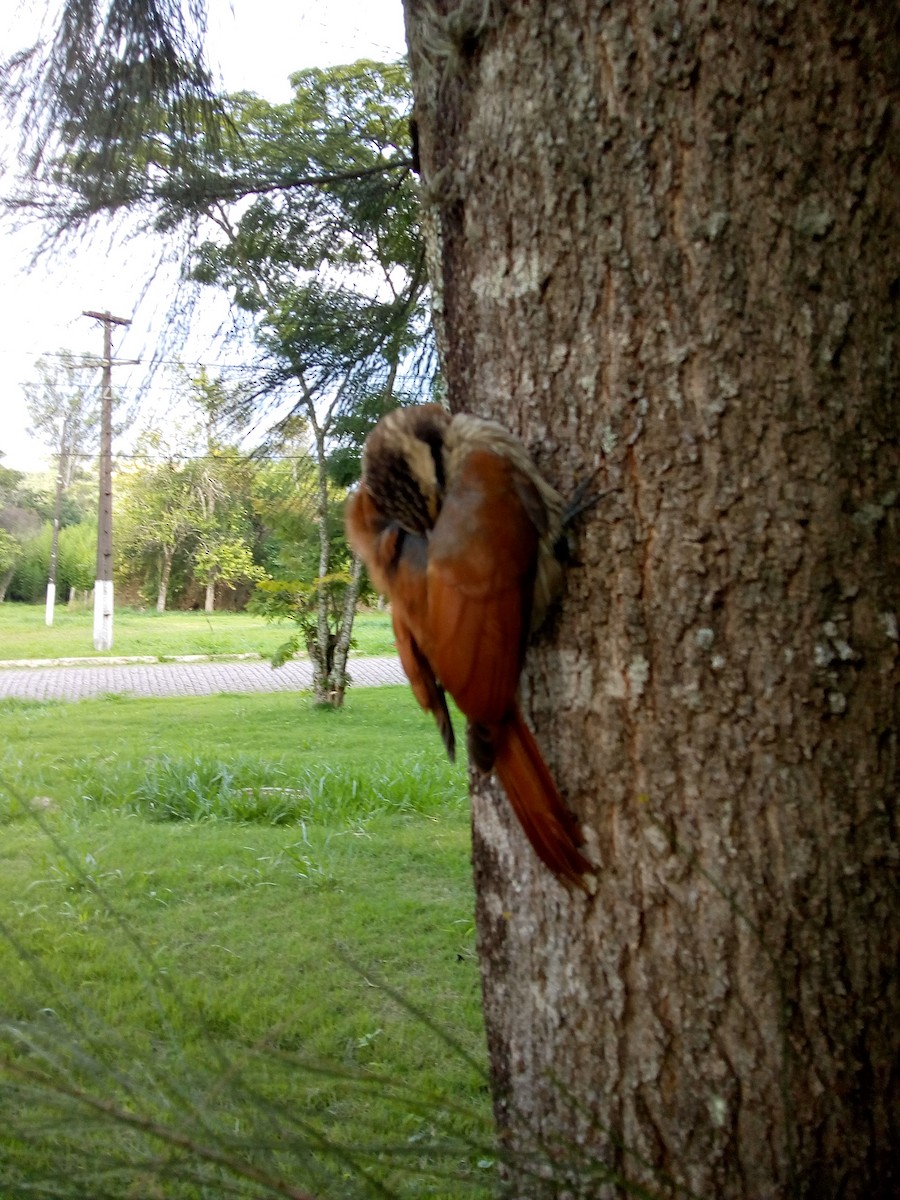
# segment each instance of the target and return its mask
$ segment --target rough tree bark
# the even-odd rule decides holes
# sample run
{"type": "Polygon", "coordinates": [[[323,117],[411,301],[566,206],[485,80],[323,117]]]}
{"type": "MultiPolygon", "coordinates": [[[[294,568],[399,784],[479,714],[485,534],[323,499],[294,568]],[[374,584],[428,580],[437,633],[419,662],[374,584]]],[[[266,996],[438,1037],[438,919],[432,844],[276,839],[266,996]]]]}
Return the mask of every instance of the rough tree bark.
{"type": "Polygon", "coordinates": [[[520,434],[563,493],[596,468],[603,500],[579,522],[576,557],[557,619],[529,655],[523,697],[549,761],[587,832],[599,879],[594,898],[568,893],[537,863],[495,786],[474,783],[473,822],[479,941],[497,1120],[508,1144],[547,1176],[518,1174],[515,1194],[617,1195],[638,1184],[651,1195],[881,1197],[897,1195],[898,1031],[896,802],[898,381],[897,27],[894,7],[823,0],[702,4],[629,0],[405,0],[426,195],[440,229],[449,406],[499,418],[520,434]]]}

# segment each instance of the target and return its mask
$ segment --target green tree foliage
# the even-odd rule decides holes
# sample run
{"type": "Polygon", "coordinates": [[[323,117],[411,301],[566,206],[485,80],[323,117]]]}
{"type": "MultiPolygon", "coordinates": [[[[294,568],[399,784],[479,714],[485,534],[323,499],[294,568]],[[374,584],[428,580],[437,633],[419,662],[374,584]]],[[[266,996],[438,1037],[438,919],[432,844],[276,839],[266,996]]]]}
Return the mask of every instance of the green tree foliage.
{"type": "Polygon", "coordinates": [[[13,567],[21,551],[21,544],[16,537],[0,526],[0,577],[13,567]]]}
{"type": "Polygon", "coordinates": [[[427,391],[435,368],[428,314],[424,252],[418,223],[419,201],[406,150],[411,93],[406,66],[359,62],[349,66],[300,72],[293,77],[294,98],[278,106],[248,95],[233,97],[231,112],[241,154],[232,161],[235,180],[251,174],[261,181],[252,198],[246,194],[216,196],[207,207],[207,233],[192,256],[191,275],[196,281],[226,289],[239,310],[246,314],[262,353],[259,382],[248,397],[247,415],[272,421],[277,438],[294,413],[301,412],[315,438],[321,428],[331,475],[345,485],[358,476],[358,448],[372,424],[387,408],[427,391]]]}
{"type": "Polygon", "coordinates": [[[117,519],[120,580],[138,582],[146,595],[154,588],[157,611],[166,607],[173,570],[179,568],[184,582],[192,576],[205,588],[207,609],[214,607],[216,584],[230,586],[264,577],[266,571],[255,561],[256,527],[254,522],[253,493],[256,468],[227,438],[236,393],[203,373],[187,382],[184,399],[188,410],[182,422],[174,423],[166,437],[159,431],[147,431],[138,442],[138,453],[131,466],[121,473],[117,489],[117,519]]]}
{"type": "MultiPolygon", "coordinates": [[[[184,423],[171,428],[177,450],[158,430],[145,433],[136,445],[136,455],[116,476],[116,540],[119,583],[137,585],[144,596],[158,607],[173,595],[184,601],[192,583],[206,588],[207,578],[228,586],[270,577],[278,584],[253,601],[255,609],[281,617],[298,615],[315,593],[319,564],[319,530],[315,515],[316,470],[308,440],[298,426],[285,454],[271,458],[244,455],[224,441],[209,451],[198,427],[184,423]],[[277,606],[269,601],[274,592],[282,597],[277,606]]],[[[342,491],[334,493],[328,519],[331,562],[345,585],[351,569],[350,556],[343,534],[342,491]]]]}
{"type": "Polygon", "coordinates": [[[92,388],[86,387],[84,375],[89,363],[77,359],[67,351],[63,351],[52,359],[43,357],[37,364],[38,383],[25,383],[23,388],[32,423],[32,432],[56,453],[56,474],[52,518],[52,536],[47,578],[48,621],[52,622],[54,590],[57,582],[60,532],[63,521],[64,500],[74,479],[84,475],[82,461],[88,450],[98,439],[100,420],[100,406],[95,400],[92,388]]]}
{"type": "Polygon", "coordinates": [[[258,540],[258,553],[269,574],[275,579],[314,579],[318,566],[318,527],[315,516],[315,468],[309,444],[293,440],[283,448],[285,456],[269,461],[257,460],[253,481],[252,505],[258,540]]]}
{"type": "Polygon", "coordinates": [[[4,528],[0,525],[0,603],[5,599],[7,589],[22,551],[21,542],[4,528]]]}
{"type": "Polygon", "coordinates": [[[139,453],[159,454],[159,460],[146,465],[137,460],[117,477],[115,494],[118,564],[117,573],[123,582],[140,579],[143,591],[155,585],[157,611],[165,611],[172,570],[177,555],[196,534],[199,514],[192,471],[182,458],[163,446],[162,436],[156,431],[144,435],[137,443],[139,453]]]}
{"type": "MultiPolygon", "coordinates": [[[[57,587],[60,595],[65,595],[73,589],[83,591],[91,589],[94,583],[97,543],[97,526],[95,518],[62,528],[59,532],[57,578],[57,587]]],[[[46,520],[36,531],[19,543],[19,550],[9,574],[6,598],[34,604],[43,600],[46,588],[53,537],[52,523],[46,520]]],[[[0,590],[4,577],[0,574],[0,590]]]]}
{"type": "Polygon", "coordinates": [[[35,476],[27,476],[22,472],[0,466],[0,525],[18,536],[35,532],[41,520],[49,517],[52,510],[50,497],[42,490],[34,485],[35,476]]]}
{"type": "Polygon", "coordinates": [[[215,589],[219,584],[232,588],[241,582],[262,580],[266,571],[253,561],[252,551],[243,540],[236,536],[229,536],[220,532],[212,532],[201,537],[193,556],[194,567],[198,577],[203,580],[211,599],[207,607],[210,612],[214,605],[215,589]]]}
{"type": "Polygon", "coordinates": [[[39,532],[42,517],[37,506],[37,499],[26,485],[24,473],[0,466],[0,603],[4,600],[25,550],[25,546],[39,532]]]}
{"type": "Polygon", "coordinates": [[[231,165],[235,183],[231,193],[211,196],[207,210],[214,232],[202,240],[193,263],[194,278],[228,288],[238,306],[259,318],[262,342],[273,358],[273,383],[305,374],[311,390],[323,392],[342,383],[350,360],[362,371],[377,357],[383,370],[420,343],[426,324],[424,309],[424,258],[418,224],[418,198],[406,150],[411,94],[406,66],[361,62],[343,67],[305,70],[293,76],[294,96],[287,104],[274,105],[248,94],[231,99],[230,116],[239,135],[231,165]],[[238,181],[251,177],[258,181],[252,190],[238,181]]]}
{"type": "Polygon", "coordinates": [[[61,587],[70,591],[88,592],[94,585],[97,547],[97,521],[92,518],[67,527],[60,531],[58,571],[61,587]]]}
{"type": "MultiPolygon", "coordinates": [[[[17,489],[21,483],[24,477],[23,473],[4,466],[0,463],[0,502],[6,503],[10,497],[17,489]]],[[[4,452],[0,451],[0,460],[5,456],[4,452]]]]}

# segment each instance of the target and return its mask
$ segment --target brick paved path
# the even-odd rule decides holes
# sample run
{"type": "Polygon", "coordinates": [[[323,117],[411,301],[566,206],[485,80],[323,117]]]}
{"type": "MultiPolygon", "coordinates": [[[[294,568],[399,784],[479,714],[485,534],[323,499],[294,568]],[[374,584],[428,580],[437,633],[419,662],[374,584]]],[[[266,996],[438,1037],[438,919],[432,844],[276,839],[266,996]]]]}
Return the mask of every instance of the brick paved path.
{"type": "MultiPolygon", "coordinates": [[[[3,667],[0,671],[0,698],[77,700],[112,693],[129,693],[141,696],[200,695],[232,692],[302,691],[311,688],[311,664],[305,660],[291,661],[274,670],[267,661],[214,661],[158,663],[125,663],[110,665],[87,659],[88,664],[57,666],[3,667]]],[[[398,660],[393,657],[351,658],[348,668],[353,684],[360,686],[375,686],[407,682],[398,660]]]]}

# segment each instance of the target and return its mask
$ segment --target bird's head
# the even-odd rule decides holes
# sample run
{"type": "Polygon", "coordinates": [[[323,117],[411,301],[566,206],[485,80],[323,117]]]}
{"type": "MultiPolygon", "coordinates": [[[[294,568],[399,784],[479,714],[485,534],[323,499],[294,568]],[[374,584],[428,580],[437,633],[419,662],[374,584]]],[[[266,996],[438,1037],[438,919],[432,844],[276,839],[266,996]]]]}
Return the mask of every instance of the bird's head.
{"type": "Polygon", "coordinates": [[[445,483],[444,440],[451,420],[450,414],[439,405],[430,403],[392,411],[379,422],[367,440],[363,457],[363,481],[379,509],[408,532],[424,535],[433,527],[441,507],[445,483]]]}

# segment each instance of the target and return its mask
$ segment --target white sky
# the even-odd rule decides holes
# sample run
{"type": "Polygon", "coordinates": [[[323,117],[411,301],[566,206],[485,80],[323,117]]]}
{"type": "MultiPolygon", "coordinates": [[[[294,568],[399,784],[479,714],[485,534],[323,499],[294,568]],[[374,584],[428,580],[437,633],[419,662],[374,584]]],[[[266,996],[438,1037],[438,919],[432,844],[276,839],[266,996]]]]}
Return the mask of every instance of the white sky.
{"type": "MultiPolygon", "coordinates": [[[[123,246],[96,234],[89,246],[74,253],[57,252],[29,267],[39,233],[0,228],[4,285],[0,292],[0,448],[3,466],[25,471],[43,469],[48,451],[27,437],[28,419],[20,384],[34,377],[35,359],[63,348],[96,355],[102,352],[102,326],[81,315],[85,308],[133,319],[131,328],[113,335],[113,357],[148,360],[154,349],[159,321],[166,308],[171,283],[158,276],[141,296],[157,252],[135,240],[123,246]]],[[[213,68],[219,67],[226,90],[250,90],[276,103],[291,95],[288,76],[304,67],[337,65],[365,57],[392,62],[406,53],[401,0],[209,0],[208,57],[213,68]]],[[[47,0],[31,0],[0,19],[0,59],[21,47],[39,24],[47,0]]],[[[115,369],[114,384],[126,394],[139,388],[144,367],[115,369]]],[[[215,362],[220,353],[231,363],[235,352],[209,347],[209,362],[215,362]]],[[[156,406],[165,404],[164,394],[155,395],[156,406]]]]}

